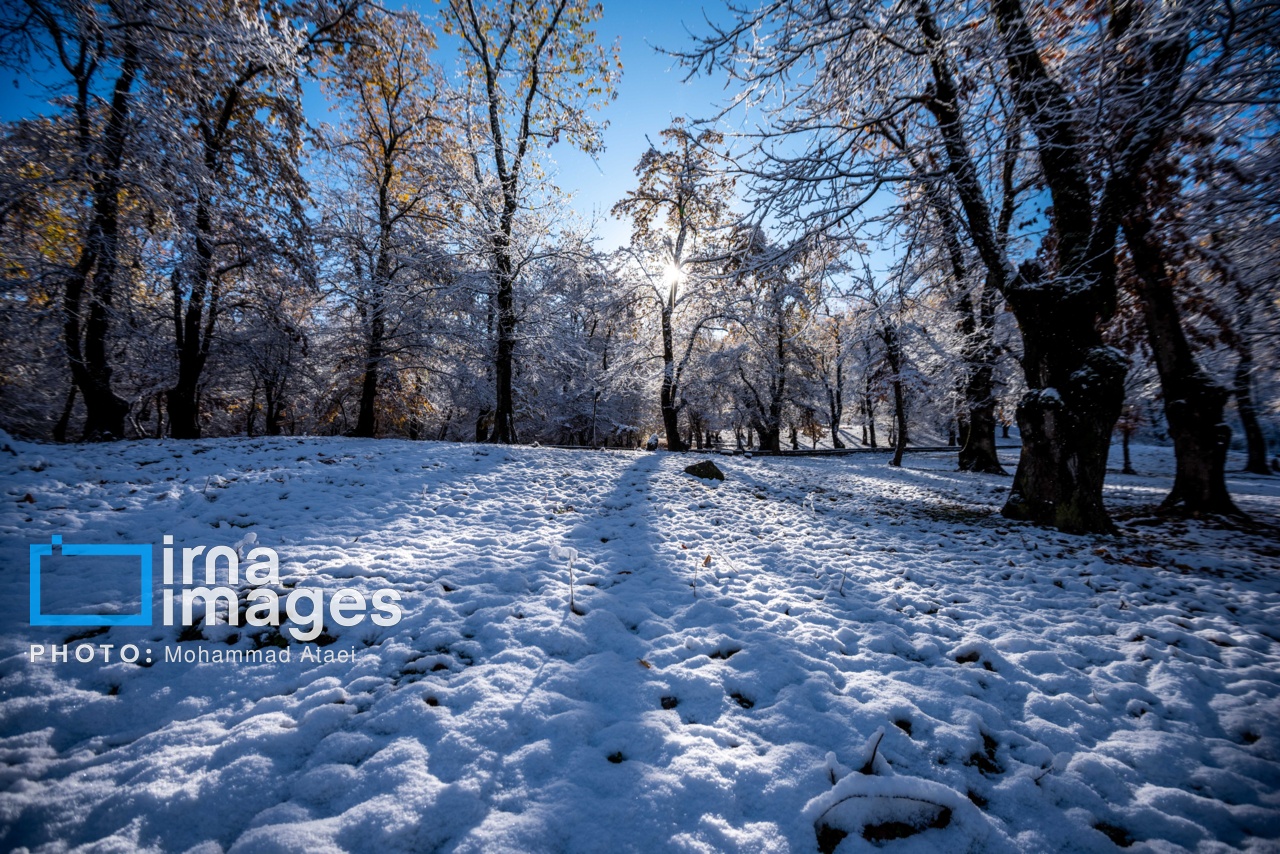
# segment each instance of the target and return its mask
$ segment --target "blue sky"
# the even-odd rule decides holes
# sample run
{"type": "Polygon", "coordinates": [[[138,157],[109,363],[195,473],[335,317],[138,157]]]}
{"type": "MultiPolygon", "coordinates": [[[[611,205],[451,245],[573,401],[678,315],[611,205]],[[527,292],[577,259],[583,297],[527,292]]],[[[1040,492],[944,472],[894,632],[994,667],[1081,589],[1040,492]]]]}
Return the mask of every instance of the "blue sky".
{"type": "MultiPolygon", "coordinates": [[[[730,94],[723,88],[724,79],[699,78],[683,83],[686,72],[671,57],[658,52],[655,47],[686,48],[690,43],[688,28],[700,34],[708,29],[703,17],[703,4],[671,0],[631,1],[605,2],[603,18],[597,29],[603,40],[620,39],[624,70],[616,101],[607,110],[606,150],[594,164],[588,157],[564,149],[552,150],[560,167],[559,186],[576,194],[575,208],[586,218],[598,211],[601,216],[634,184],[634,167],[647,145],[646,134],[657,143],[659,134],[676,116],[709,117],[730,94]]],[[[602,222],[600,229],[604,249],[627,242],[630,227],[619,222],[602,222]]],[[[706,12],[713,20],[725,16],[721,4],[705,4],[706,12]]]]}
{"type": "MultiPolygon", "coordinates": [[[[684,71],[669,57],[654,50],[657,46],[682,47],[689,45],[687,28],[704,33],[703,4],[673,0],[647,0],[640,2],[605,0],[603,19],[596,25],[600,42],[620,41],[624,69],[616,100],[600,115],[610,123],[605,135],[606,149],[595,161],[561,143],[550,151],[557,168],[556,184],[574,195],[573,206],[586,221],[597,215],[602,248],[609,249],[627,242],[630,227],[607,216],[610,208],[634,183],[633,167],[647,146],[646,134],[657,142],[659,132],[677,116],[707,117],[716,111],[715,105],[728,98],[722,80],[699,79],[684,84],[684,71]]],[[[0,81],[0,119],[8,120],[37,114],[47,109],[48,92],[24,71],[6,70],[0,81]]],[[[326,119],[322,100],[313,95],[307,99],[308,120],[317,123],[326,119]]],[[[430,22],[440,12],[437,4],[429,0],[409,4],[430,22]]],[[[713,19],[724,16],[723,5],[709,2],[705,8],[713,19]]],[[[453,58],[443,46],[438,59],[443,66],[452,67],[453,58]]]]}

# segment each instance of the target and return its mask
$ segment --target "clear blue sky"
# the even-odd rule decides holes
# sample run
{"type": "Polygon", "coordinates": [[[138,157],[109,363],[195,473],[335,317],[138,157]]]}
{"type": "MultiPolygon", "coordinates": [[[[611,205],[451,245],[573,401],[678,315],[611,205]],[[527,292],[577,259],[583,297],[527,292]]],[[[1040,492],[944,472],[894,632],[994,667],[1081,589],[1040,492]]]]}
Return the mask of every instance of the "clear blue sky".
{"type": "Polygon", "coordinates": [[[646,135],[658,143],[658,133],[679,115],[707,119],[730,94],[723,88],[724,79],[697,78],[685,84],[685,72],[674,59],[657,51],[655,47],[686,48],[691,44],[687,28],[701,34],[707,31],[702,9],[714,20],[725,18],[723,4],[653,0],[644,1],[605,0],[604,15],[597,28],[601,41],[620,40],[624,70],[616,101],[607,108],[606,150],[594,164],[589,158],[562,146],[552,150],[560,168],[558,183],[564,189],[575,193],[575,207],[585,219],[599,213],[602,248],[609,249],[628,242],[629,225],[609,219],[608,210],[634,183],[634,167],[648,144],[646,135]]]}
{"type": "MultiPolygon", "coordinates": [[[[697,32],[706,32],[701,3],[672,0],[604,0],[604,16],[597,26],[598,39],[607,44],[619,39],[624,69],[616,100],[601,114],[610,123],[605,135],[606,151],[595,161],[562,143],[550,151],[558,169],[556,184],[574,195],[573,206],[586,222],[597,216],[602,249],[610,249],[627,241],[630,227],[607,216],[610,208],[634,183],[633,167],[647,146],[646,134],[657,142],[659,132],[677,116],[708,117],[728,95],[721,80],[702,78],[683,84],[684,71],[669,57],[654,50],[659,46],[680,48],[690,44],[686,26],[697,32]]],[[[0,81],[0,120],[10,120],[47,111],[49,92],[27,73],[7,69],[0,81]]],[[[439,6],[429,0],[409,3],[430,23],[439,13],[439,6]]],[[[308,120],[317,123],[326,119],[322,105],[316,97],[307,97],[308,120]]],[[[724,19],[723,3],[709,2],[704,5],[712,19],[724,19]]],[[[441,47],[440,65],[452,69],[453,58],[441,47]]]]}

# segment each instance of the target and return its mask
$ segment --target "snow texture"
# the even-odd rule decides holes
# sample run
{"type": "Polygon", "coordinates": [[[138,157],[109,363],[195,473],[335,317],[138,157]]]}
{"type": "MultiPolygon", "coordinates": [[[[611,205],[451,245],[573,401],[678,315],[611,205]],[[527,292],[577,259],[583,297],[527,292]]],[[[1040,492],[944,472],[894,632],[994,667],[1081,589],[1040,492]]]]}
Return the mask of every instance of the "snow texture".
{"type": "MultiPolygon", "coordinates": [[[[1280,845],[1280,591],[1275,539],[1198,523],[1157,523],[1148,512],[1169,486],[1169,451],[1137,448],[1138,476],[1112,476],[1106,497],[1123,521],[1122,537],[1074,537],[1007,521],[997,513],[1009,479],[954,472],[950,455],[909,455],[903,469],[886,468],[884,457],[717,459],[728,479],[714,487],[681,473],[694,456],[332,439],[217,440],[50,447],[2,439],[17,451],[0,454],[3,633],[0,637],[0,848],[37,851],[368,852],[591,852],[974,851],[1276,851],[1280,845]],[[405,616],[395,627],[325,625],[327,647],[291,642],[288,664],[30,662],[29,644],[138,644],[155,650],[252,650],[266,630],[217,625],[179,642],[179,627],[113,628],[86,639],[83,630],[27,626],[27,547],[57,534],[74,541],[265,546],[280,552],[282,587],[399,589],[405,616]],[[354,661],[300,661],[302,650],[354,654],[354,661]]],[[[1274,524],[1280,489],[1265,479],[1231,476],[1240,505],[1274,524]]],[[[105,572],[74,591],[81,603],[114,598],[122,610],[137,608],[117,574],[105,572]]]]}

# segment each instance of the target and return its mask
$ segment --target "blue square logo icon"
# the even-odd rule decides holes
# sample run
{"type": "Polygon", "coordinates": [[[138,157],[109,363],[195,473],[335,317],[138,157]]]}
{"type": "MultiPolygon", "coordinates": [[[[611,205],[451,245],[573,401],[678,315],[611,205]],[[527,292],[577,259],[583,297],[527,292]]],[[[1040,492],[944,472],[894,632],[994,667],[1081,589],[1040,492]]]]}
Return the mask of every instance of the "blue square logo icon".
{"type": "Polygon", "coordinates": [[[37,626],[147,626],[152,625],[152,546],[148,544],[63,544],[61,535],[53,535],[50,544],[34,544],[30,546],[30,625],[37,626]],[[78,556],[137,557],[139,562],[140,586],[140,606],[137,614],[46,614],[41,611],[41,558],[53,556],[55,547],[60,549],[63,556],[78,556]]]}

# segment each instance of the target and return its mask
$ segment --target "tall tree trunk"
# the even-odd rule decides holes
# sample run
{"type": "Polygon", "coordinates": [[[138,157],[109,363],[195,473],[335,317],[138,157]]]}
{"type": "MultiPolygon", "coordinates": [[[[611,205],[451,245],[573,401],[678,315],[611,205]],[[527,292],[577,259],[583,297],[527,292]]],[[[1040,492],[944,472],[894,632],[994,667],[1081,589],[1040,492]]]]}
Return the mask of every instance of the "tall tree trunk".
{"type": "Polygon", "coordinates": [[[893,374],[891,381],[894,399],[895,434],[894,441],[895,451],[890,466],[900,467],[908,440],[908,431],[905,395],[901,379],[901,372],[903,365],[903,357],[900,340],[896,328],[891,325],[885,325],[880,332],[886,349],[886,359],[893,374]]]}
{"type": "Polygon", "coordinates": [[[1128,475],[1137,475],[1132,466],[1130,448],[1133,430],[1127,427],[1120,432],[1122,432],[1122,444],[1123,464],[1122,473],[1128,475]]]}
{"type": "Polygon", "coordinates": [[[1017,418],[1022,438],[1022,449],[1012,488],[1003,511],[1005,516],[1053,526],[1068,532],[1109,532],[1114,529],[1101,499],[1111,434],[1123,404],[1126,361],[1122,353],[1103,345],[1097,322],[1099,310],[1091,288],[1081,288],[1081,293],[1072,296],[1070,278],[1061,276],[1036,288],[1039,272],[1025,265],[1020,277],[1027,283],[1010,289],[1009,298],[1023,331],[1025,371],[1029,390],[1018,403],[1017,418]]]}
{"type": "Polygon", "coordinates": [[[388,156],[383,162],[378,181],[378,241],[367,312],[368,332],[364,373],[362,379],[359,412],[354,437],[374,438],[377,428],[377,411],[376,407],[380,374],[383,369],[386,329],[385,306],[390,284],[392,259],[390,245],[393,226],[390,194],[395,175],[394,161],[388,156]]]}
{"type": "MultiPolygon", "coordinates": [[[[120,172],[125,152],[130,93],[138,70],[137,51],[131,43],[126,43],[119,76],[114,85],[103,141],[101,165],[91,191],[93,203],[91,219],[79,260],[66,284],[62,308],[64,344],[74,384],[79,387],[86,411],[83,438],[88,441],[123,438],[128,403],[115,394],[111,386],[112,371],[106,353],[119,250],[119,219],[122,182],[120,172]],[[88,316],[84,318],[86,295],[88,299],[88,316]]],[[[80,88],[80,106],[87,105],[87,90],[83,84],[80,88]]]]}
{"type": "Polygon", "coordinates": [[[1150,215],[1143,200],[1136,198],[1123,222],[1123,229],[1136,274],[1135,281],[1142,307],[1148,340],[1160,379],[1166,419],[1175,448],[1176,466],[1174,487],[1161,506],[1161,510],[1191,513],[1240,514],[1225,486],[1225,465],[1231,432],[1223,414],[1229,391],[1215,382],[1197,363],[1182,328],[1172,280],[1157,242],[1150,215]]]}
{"type": "Polygon", "coordinates": [[[73,381],[69,388],[63,409],[53,429],[52,436],[57,443],[65,443],[70,420],[74,410],[74,406],[78,389],[73,381]]]}
{"type": "Polygon", "coordinates": [[[364,371],[361,386],[361,393],[357,423],[352,435],[357,437],[372,438],[376,435],[376,403],[379,387],[379,376],[384,355],[385,320],[381,300],[375,298],[375,303],[370,307],[369,330],[364,371]]]}
{"type": "Polygon", "coordinates": [[[833,448],[842,449],[846,447],[840,436],[842,418],[844,407],[844,381],[842,365],[838,362],[836,366],[835,384],[827,387],[828,409],[828,424],[832,439],[833,448]]]}
{"type": "MultiPolygon", "coordinates": [[[[1177,88],[1185,61],[1185,42],[1152,48],[1153,66],[1135,62],[1118,69],[1111,85],[1115,95],[1133,98],[1132,125],[1118,136],[1122,144],[1096,203],[1075,124],[1078,113],[1070,99],[1046,68],[1020,0],[995,0],[992,7],[1018,110],[1034,131],[1039,164],[1052,200],[1056,268],[1047,279],[1039,268],[1027,263],[1003,289],[1024,337],[1024,367],[1028,389],[1017,409],[1023,449],[1004,515],[1076,532],[1109,532],[1114,530],[1101,498],[1111,435],[1122,406],[1127,362],[1121,353],[1104,345],[1099,326],[1113,313],[1116,301],[1115,252],[1120,201],[1131,189],[1136,176],[1175,117],[1177,88]]],[[[1132,19],[1118,14],[1111,19],[1113,35],[1121,35],[1132,19]]]]}
{"type": "Polygon", "coordinates": [[[514,421],[513,373],[514,361],[516,320],[514,302],[514,272],[508,255],[503,254],[499,266],[497,297],[497,339],[495,361],[495,406],[492,442],[508,444],[518,441],[514,421]]]}
{"type": "Polygon", "coordinates": [[[259,388],[257,383],[255,382],[252,388],[250,401],[246,411],[246,415],[245,432],[247,437],[252,438],[255,436],[255,425],[258,408],[258,396],[259,388]]]}
{"type": "Polygon", "coordinates": [[[679,392],[674,355],[674,335],[672,325],[672,308],[664,305],[661,317],[661,325],[663,356],[663,376],[660,391],[660,408],[669,451],[682,452],[689,449],[680,436],[678,422],[679,409],[678,392],[679,392]]]}
{"type": "Polygon", "coordinates": [[[878,447],[876,432],[875,415],[876,415],[873,396],[871,392],[871,381],[868,377],[866,384],[866,389],[863,396],[863,413],[864,417],[863,428],[863,444],[874,448],[878,447]]]}
{"type": "Polygon", "coordinates": [[[964,389],[966,414],[958,461],[960,470],[1005,475],[1005,471],[999,461],[995,445],[996,418],[995,375],[994,315],[998,291],[988,282],[981,294],[976,314],[971,308],[966,313],[966,379],[964,389]]]}
{"type": "Polygon", "coordinates": [[[278,385],[272,381],[264,382],[265,431],[267,436],[278,436],[282,434],[283,420],[283,405],[280,399],[283,383],[278,385]]]}
{"type": "Polygon", "coordinates": [[[1265,475],[1271,474],[1268,464],[1266,440],[1260,424],[1253,396],[1252,387],[1253,356],[1251,342],[1242,337],[1239,349],[1239,361],[1234,375],[1233,390],[1247,445],[1247,456],[1246,471],[1254,474],[1265,475]]]}
{"type": "Polygon", "coordinates": [[[893,384],[895,407],[896,440],[894,453],[890,465],[897,467],[901,466],[908,439],[905,398],[900,380],[894,379],[893,384]]]}
{"type": "Polygon", "coordinates": [[[219,306],[219,284],[213,277],[212,212],[208,200],[201,195],[196,204],[195,254],[189,269],[191,285],[183,311],[182,276],[175,274],[173,278],[174,320],[178,359],[178,380],[167,393],[171,437],[178,439],[195,439],[201,436],[198,401],[200,379],[207,360],[219,306]]]}
{"type": "MultiPolygon", "coordinates": [[[[1017,409],[1023,443],[1018,469],[1003,514],[1073,532],[1109,532],[1114,530],[1101,498],[1111,434],[1122,404],[1126,361],[1121,353],[1104,345],[1099,326],[1113,313],[1116,301],[1115,250],[1119,213],[1137,175],[1179,113],[1178,89],[1189,45],[1184,36],[1151,45],[1144,59],[1117,67],[1110,91],[1118,98],[1129,98],[1132,108],[1121,115],[1120,145],[1100,194],[1095,195],[1075,124],[1079,111],[1045,66],[1020,0],[994,0],[992,8],[1016,109],[1033,130],[1040,170],[1052,200],[1054,266],[1048,277],[1038,265],[1026,264],[1015,275],[1009,267],[962,124],[960,95],[941,34],[926,0],[917,0],[915,16],[928,49],[934,88],[925,106],[934,114],[946,148],[949,171],[973,241],[995,286],[1002,290],[1022,330],[1027,391],[1017,409]]],[[[1111,18],[1111,35],[1118,39],[1139,16],[1130,9],[1111,18]]]]}
{"type": "MultiPolygon", "coordinates": [[[[957,301],[957,328],[962,337],[963,378],[960,383],[965,408],[957,417],[961,441],[958,457],[959,470],[1006,474],[999,462],[995,447],[995,365],[998,355],[994,340],[995,312],[1004,275],[1002,251],[981,253],[988,272],[976,307],[970,290],[968,268],[959,236],[962,230],[959,218],[952,208],[951,201],[936,183],[925,184],[925,195],[939,220],[955,286],[959,293],[957,301]]],[[[1003,244],[1016,200],[1013,182],[1013,168],[1016,157],[1016,146],[1013,155],[1006,155],[1004,174],[1004,207],[992,238],[1003,244]]],[[[934,104],[932,111],[947,132],[957,137],[959,117],[948,104],[934,104]]],[[[958,138],[953,144],[956,159],[964,161],[967,150],[958,138]]],[[[925,31],[936,36],[932,18],[925,14],[922,25],[925,31]]],[[[984,206],[975,206],[974,216],[987,217],[984,206]]],[[[1008,142],[1015,147],[1019,135],[1013,131],[1008,142]]],[[[945,76],[945,69],[939,68],[939,74],[945,76]]]]}

